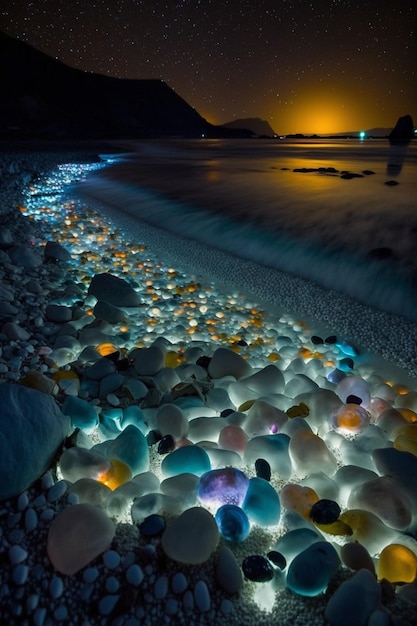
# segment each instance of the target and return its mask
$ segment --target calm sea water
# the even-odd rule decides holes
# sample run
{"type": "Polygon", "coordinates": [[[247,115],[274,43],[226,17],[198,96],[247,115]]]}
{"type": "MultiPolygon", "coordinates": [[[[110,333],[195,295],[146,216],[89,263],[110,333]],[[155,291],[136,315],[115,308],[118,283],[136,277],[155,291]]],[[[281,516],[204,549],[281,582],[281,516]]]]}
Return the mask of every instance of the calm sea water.
{"type": "Polygon", "coordinates": [[[133,151],[118,158],[116,162],[85,184],[120,210],[166,231],[208,244],[211,248],[225,250],[236,256],[309,279],[321,285],[347,294],[365,303],[417,320],[417,142],[404,146],[391,146],[387,140],[349,140],[338,142],[315,141],[223,140],[172,140],[132,144],[133,151]]]}

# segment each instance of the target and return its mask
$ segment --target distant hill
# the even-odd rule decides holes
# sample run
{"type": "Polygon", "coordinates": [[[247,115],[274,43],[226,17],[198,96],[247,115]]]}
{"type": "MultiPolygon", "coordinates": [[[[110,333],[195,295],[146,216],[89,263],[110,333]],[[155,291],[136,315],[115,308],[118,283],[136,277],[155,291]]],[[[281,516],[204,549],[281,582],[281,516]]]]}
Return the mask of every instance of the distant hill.
{"type": "Polygon", "coordinates": [[[222,125],[223,127],[233,129],[247,129],[251,131],[256,135],[265,136],[275,136],[276,134],[267,121],[263,120],[260,118],[244,118],[240,119],[237,119],[222,125]]]}
{"type": "Polygon", "coordinates": [[[0,138],[66,138],[99,139],[173,136],[186,137],[214,137],[251,136],[250,132],[243,133],[211,125],[162,80],[125,80],[81,71],[70,67],[22,42],[0,32],[0,138]]]}

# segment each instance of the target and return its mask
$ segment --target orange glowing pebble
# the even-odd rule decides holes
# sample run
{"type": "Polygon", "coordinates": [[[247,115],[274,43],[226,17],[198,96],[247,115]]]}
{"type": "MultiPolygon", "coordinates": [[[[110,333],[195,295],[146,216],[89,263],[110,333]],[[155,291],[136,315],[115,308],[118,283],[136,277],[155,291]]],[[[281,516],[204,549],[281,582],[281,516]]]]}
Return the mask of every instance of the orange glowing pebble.
{"type": "Polygon", "coordinates": [[[102,343],[96,348],[100,355],[103,356],[107,356],[116,352],[118,352],[118,349],[114,344],[110,343],[102,343]]]}
{"type": "Polygon", "coordinates": [[[411,583],[416,580],[417,574],[417,556],[408,548],[400,544],[391,544],[382,549],[377,566],[377,575],[379,580],[385,579],[392,583],[411,583]]]}
{"type": "Polygon", "coordinates": [[[111,469],[107,473],[100,477],[99,481],[104,484],[112,490],[115,490],[116,488],[132,479],[132,472],[129,466],[125,463],[117,459],[111,459],[111,469]]]}
{"type": "Polygon", "coordinates": [[[399,411],[399,412],[403,417],[405,419],[411,423],[417,423],[417,413],[416,413],[410,409],[406,408],[401,408],[397,410],[399,411]]]}
{"type": "Polygon", "coordinates": [[[309,487],[305,487],[292,483],[288,483],[280,490],[280,498],[282,506],[287,510],[294,511],[306,519],[310,520],[310,512],[313,505],[319,501],[319,497],[315,491],[309,487]]]}
{"type": "Polygon", "coordinates": [[[279,361],[281,358],[279,354],[275,352],[273,352],[269,354],[267,358],[269,361],[274,362],[279,361]]]}

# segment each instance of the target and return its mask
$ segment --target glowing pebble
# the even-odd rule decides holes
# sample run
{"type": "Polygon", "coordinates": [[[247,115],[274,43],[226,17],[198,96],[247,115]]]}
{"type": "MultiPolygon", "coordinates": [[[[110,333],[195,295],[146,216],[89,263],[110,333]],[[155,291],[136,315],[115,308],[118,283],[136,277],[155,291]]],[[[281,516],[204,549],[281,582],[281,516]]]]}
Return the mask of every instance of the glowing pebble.
{"type": "Polygon", "coordinates": [[[336,392],[342,401],[342,402],[346,402],[348,397],[352,395],[356,396],[361,399],[361,405],[366,407],[369,403],[370,399],[369,384],[365,380],[358,376],[347,376],[342,380],[337,384],[336,392]]]}
{"type": "Polygon", "coordinates": [[[201,476],[210,470],[211,466],[209,457],[204,449],[196,445],[185,445],[185,446],[177,448],[163,459],[161,466],[161,469],[164,477],[171,477],[183,473],[190,473],[201,476]]]}
{"type": "Polygon", "coordinates": [[[303,478],[309,474],[315,472],[318,468],[330,477],[337,471],[337,460],[327,447],[325,442],[318,436],[307,430],[297,430],[290,439],[289,448],[289,453],[292,463],[294,471],[299,478],[303,478]]]}
{"type": "Polygon", "coordinates": [[[324,541],[318,541],[311,545],[295,557],[289,566],[286,581],[287,587],[293,592],[301,596],[312,597],[316,596],[323,592],[327,587],[331,579],[335,575],[340,563],[339,558],[336,551],[331,544],[324,541]]]}
{"type": "Polygon", "coordinates": [[[400,435],[395,438],[393,444],[394,448],[398,450],[408,452],[417,457],[417,439],[411,439],[405,435],[400,435]]]}
{"type": "Polygon", "coordinates": [[[248,441],[248,437],[241,427],[231,425],[229,426],[225,426],[221,431],[219,437],[219,446],[222,448],[240,453],[242,453],[248,441]]]}
{"type": "Polygon", "coordinates": [[[360,543],[373,555],[379,552],[397,536],[398,532],[387,527],[377,516],[370,512],[359,509],[352,509],[346,511],[341,514],[339,519],[347,524],[353,531],[352,539],[360,543]]]}
{"type": "Polygon", "coordinates": [[[315,491],[309,487],[303,487],[297,484],[289,483],[280,490],[280,499],[283,507],[288,510],[295,511],[304,518],[309,519],[311,510],[314,504],[315,504],[319,501],[319,497],[315,491]]]}
{"type": "Polygon", "coordinates": [[[412,519],[412,507],[410,499],[394,479],[388,476],[381,476],[358,485],[353,489],[349,497],[348,502],[349,508],[356,508],[370,511],[379,517],[387,526],[400,530],[405,530],[410,526],[412,519]]]}
{"type": "Polygon", "coordinates": [[[366,428],[370,422],[370,417],[367,411],[360,406],[355,404],[346,404],[339,409],[336,413],[331,416],[330,421],[330,426],[337,432],[344,434],[357,434],[366,428]]]}
{"type": "Polygon", "coordinates": [[[198,564],[206,562],[214,551],[219,541],[219,532],[215,519],[208,511],[201,507],[194,507],[187,510],[167,525],[161,540],[162,547],[166,555],[175,561],[188,564],[198,564]]]}
{"type": "Polygon", "coordinates": [[[417,578],[417,556],[408,548],[400,544],[390,544],[383,549],[380,555],[377,566],[377,571],[378,579],[385,579],[393,583],[411,583],[417,578]]]}
{"type": "Polygon", "coordinates": [[[240,506],[244,501],[249,484],[249,479],[241,470],[231,467],[216,469],[206,472],[201,477],[197,489],[197,497],[202,504],[216,510],[224,504],[232,504],[240,506]]]}
{"type": "Polygon", "coordinates": [[[115,525],[100,508],[87,503],[70,506],[60,512],[53,521],[50,527],[47,540],[47,554],[56,570],[67,575],[73,575],[109,548],[115,534],[115,525]]]}
{"type": "Polygon", "coordinates": [[[221,536],[226,540],[235,543],[240,543],[246,539],[250,532],[250,525],[248,517],[243,509],[233,504],[227,504],[220,507],[216,512],[215,517],[221,536]]]}
{"type": "Polygon", "coordinates": [[[110,459],[111,467],[109,471],[106,475],[100,478],[100,482],[101,482],[112,490],[131,480],[133,476],[130,467],[125,463],[117,459],[110,459]]]}
{"type": "Polygon", "coordinates": [[[248,516],[250,520],[262,527],[277,525],[279,522],[281,511],[280,499],[274,487],[267,481],[262,478],[256,477],[250,479],[247,491],[242,506],[243,509],[248,516]]]}

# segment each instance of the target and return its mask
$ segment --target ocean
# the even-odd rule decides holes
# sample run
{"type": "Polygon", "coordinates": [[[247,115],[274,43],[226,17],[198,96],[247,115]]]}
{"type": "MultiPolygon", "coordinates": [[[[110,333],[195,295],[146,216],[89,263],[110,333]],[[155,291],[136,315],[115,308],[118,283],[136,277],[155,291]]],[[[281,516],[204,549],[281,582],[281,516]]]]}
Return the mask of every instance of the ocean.
{"type": "Polygon", "coordinates": [[[348,296],[361,303],[417,322],[417,258],[415,253],[417,242],[417,143],[393,147],[385,139],[331,141],[319,140],[202,140],[143,141],[130,145],[130,153],[114,156],[114,162],[84,183],[83,190],[135,220],[155,227],[166,233],[209,246],[214,256],[220,250],[240,259],[311,281],[320,286],[348,296]]]}

